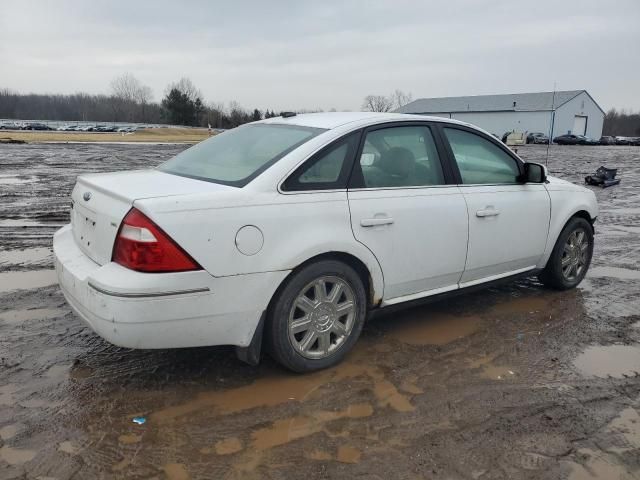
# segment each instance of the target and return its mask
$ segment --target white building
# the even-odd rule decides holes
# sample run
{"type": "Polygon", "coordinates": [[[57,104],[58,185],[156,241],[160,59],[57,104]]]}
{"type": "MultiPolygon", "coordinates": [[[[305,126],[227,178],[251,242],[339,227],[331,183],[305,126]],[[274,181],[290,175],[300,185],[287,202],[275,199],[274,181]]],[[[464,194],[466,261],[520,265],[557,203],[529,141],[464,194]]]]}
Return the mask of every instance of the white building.
{"type": "Polygon", "coordinates": [[[598,140],[602,133],[604,112],[586,90],[566,91],[456,97],[432,98],[417,99],[395,111],[402,113],[421,114],[451,118],[477,125],[487,131],[501,136],[506,132],[512,131],[521,132],[542,132],[548,135],[553,125],[552,137],[569,133],[587,136],[598,140]]]}

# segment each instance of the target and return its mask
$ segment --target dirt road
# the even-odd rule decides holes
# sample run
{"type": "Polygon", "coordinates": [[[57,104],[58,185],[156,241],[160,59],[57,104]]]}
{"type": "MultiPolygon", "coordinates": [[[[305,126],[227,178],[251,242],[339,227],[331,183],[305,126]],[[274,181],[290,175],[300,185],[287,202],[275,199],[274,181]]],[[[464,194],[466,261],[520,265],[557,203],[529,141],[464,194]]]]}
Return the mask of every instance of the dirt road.
{"type": "MultiPolygon", "coordinates": [[[[59,479],[111,478],[180,479],[228,478],[505,479],[640,479],[640,147],[551,147],[549,167],[553,174],[577,182],[602,164],[619,168],[620,186],[596,191],[601,207],[594,260],[589,276],[577,290],[560,293],[543,289],[534,279],[425,306],[389,313],[368,323],[354,352],[338,367],[311,375],[295,375],[285,372],[268,359],[255,369],[237,362],[230,348],[210,348],[161,351],[133,351],[112,347],[87,329],[70,311],[54,281],[50,247],[51,233],[68,219],[69,192],[78,173],[151,167],[181,150],[184,146],[76,145],[0,145],[0,478],[59,479]],[[140,415],[147,421],[139,426],[131,420],[140,415]]],[[[523,159],[544,161],[546,147],[520,148],[523,159]]]]}

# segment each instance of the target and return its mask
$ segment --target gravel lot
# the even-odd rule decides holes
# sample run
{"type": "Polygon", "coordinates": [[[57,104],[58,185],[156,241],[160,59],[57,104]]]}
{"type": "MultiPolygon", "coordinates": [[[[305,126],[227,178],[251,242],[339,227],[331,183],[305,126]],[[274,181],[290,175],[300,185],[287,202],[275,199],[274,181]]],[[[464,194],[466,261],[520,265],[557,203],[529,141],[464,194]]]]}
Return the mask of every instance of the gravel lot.
{"type": "MultiPolygon", "coordinates": [[[[69,193],[79,173],[152,167],[186,147],[178,145],[29,145],[0,145],[0,478],[57,479],[113,478],[176,479],[200,478],[533,479],[639,479],[640,471],[640,147],[550,147],[549,170],[555,175],[578,183],[601,164],[619,168],[620,186],[596,191],[600,204],[594,259],[588,277],[578,289],[562,293],[545,290],[534,278],[428,305],[392,311],[369,322],[355,351],[338,367],[311,375],[291,375],[266,358],[258,368],[239,364],[229,347],[138,352],[114,347],[93,334],[69,311],[52,275],[51,234],[68,220],[69,193]],[[147,418],[143,426],[131,422],[136,415],[147,418]]],[[[520,147],[521,157],[544,162],[546,146],[520,147]]]]}

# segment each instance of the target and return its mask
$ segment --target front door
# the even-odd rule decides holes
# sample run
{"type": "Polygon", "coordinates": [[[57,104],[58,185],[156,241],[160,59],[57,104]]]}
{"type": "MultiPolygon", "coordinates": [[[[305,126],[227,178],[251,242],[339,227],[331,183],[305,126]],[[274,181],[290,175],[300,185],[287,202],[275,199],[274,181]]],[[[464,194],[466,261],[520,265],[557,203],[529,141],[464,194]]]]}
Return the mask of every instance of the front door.
{"type": "Polygon", "coordinates": [[[467,204],[469,220],[469,244],[465,269],[461,279],[461,287],[483,282],[494,278],[526,271],[534,268],[543,254],[546,245],[550,215],[550,198],[543,184],[523,184],[518,180],[521,173],[519,161],[494,142],[469,129],[446,126],[443,130],[460,175],[460,187],[467,204]]]}
{"type": "Polygon", "coordinates": [[[448,183],[441,161],[442,153],[437,147],[429,124],[400,125],[371,127],[365,132],[361,152],[355,166],[348,195],[352,226],[355,238],[369,248],[378,259],[384,275],[384,303],[391,304],[412,295],[417,297],[449,290],[456,289],[465,264],[468,228],[466,203],[458,186],[448,183]]]}

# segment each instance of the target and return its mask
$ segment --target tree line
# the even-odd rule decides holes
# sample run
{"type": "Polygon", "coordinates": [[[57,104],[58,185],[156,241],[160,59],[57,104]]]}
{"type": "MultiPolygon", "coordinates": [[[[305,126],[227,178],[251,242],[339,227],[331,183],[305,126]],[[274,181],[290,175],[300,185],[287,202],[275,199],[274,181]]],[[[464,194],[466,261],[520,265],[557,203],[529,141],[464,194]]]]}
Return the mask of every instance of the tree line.
{"type": "MultiPolygon", "coordinates": [[[[0,118],[31,120],[82,121],[99,122],[120,122],[166,124],[221,128],[231,128],[245,123],[280,115],[273,110],[245,109],[237,102],[233,101],[228,104],[213,102],[206,102],[202,93],[189,78],[183,78],[168,85],[160,102],[153,102],[153,91],[130,73],[125,73],[111,80],[109,94],[90,94],[86,93],[64,94],[23,94],[7,89],[0,89],[0,118]]],[[[612,109],[604,115],[603,135],[640,136],[640,114],[612,109]]],[[[376,112],[388,112],[396,109],[412,101],[412,95],[397,89],[389,95],[366,95],[362,105],[362,110],[376,112]]]]}
{"type": "Polygon", "coordinates": [[[603,135],[636,136],[640,136],[640,112],[632,113],[633,112],[617,111],[615,108],[611,109],[605,114],[603,126],[603,135]]]}
{"type": "Polygon", "coordinates": [[[0,118],[23,120],[40,120],[106,122],[120,122],[166,124],[220,128],[231,128],[245,123],[280,115],[273,110],[245,109],[237,102],[233,101],[228,104],[212,102],[206,103],[201,91],[186,77],[168,85],[160,102],[154,102],[152,89],[141,82],[129,72],[116,77],[111,81],[109,94],[90,94],[81,92],[72,94],[22,94],[6,88],[0,88],[0,118]]]}

